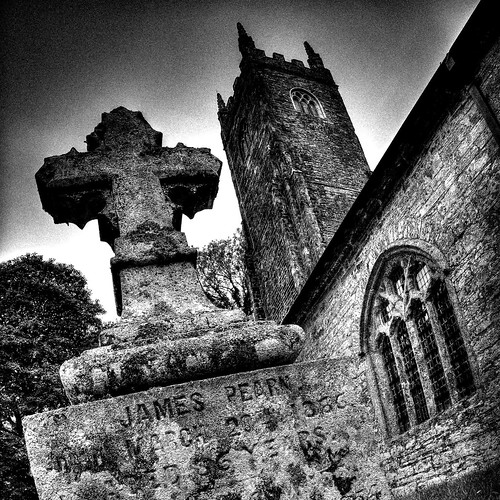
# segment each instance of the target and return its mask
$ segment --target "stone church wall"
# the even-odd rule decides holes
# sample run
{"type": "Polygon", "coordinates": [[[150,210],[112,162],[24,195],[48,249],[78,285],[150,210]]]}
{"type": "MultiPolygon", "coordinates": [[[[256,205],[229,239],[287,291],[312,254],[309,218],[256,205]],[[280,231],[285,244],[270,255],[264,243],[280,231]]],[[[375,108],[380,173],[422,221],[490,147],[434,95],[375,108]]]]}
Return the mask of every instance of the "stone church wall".
{"type": "MultiPolygon", "coordinates": [[[[401,182],[382,211],[375,216],[362,242],[351,242],[352,250],[333,280],[301,324],[309,335],[309,341],[301,356],[302,360],[329,357],[360,355],[360,321],[368,280],[377,259],[386,249],[405,244],[421,248],[444,265],[449,290],[474,373],[477,391],[473,396],[401,435],[386,438],[382,455],[388,478],[395,491],[403,491],[445,480],[450,476],[485,467],[499,460],[500,383],[498,367],[500,356],[500,264],[498,260],[500,241],[500,171],[499,146],[466,85],[461,91],[461,99],[437,126],[430,141],[423,145],[414,167],[401,182]]],[[[476,79],[494,114],[500,117],[500,46],[498,42],[483,61],[476,79]]],[[[367,370],[362,386],[370,387],[367,370]]],[[[378,396],[371,387],[372,400],[376,403],[378,396]]],[[[361,366],[368,366],[366,359],[361,361],[361,366]]]]}

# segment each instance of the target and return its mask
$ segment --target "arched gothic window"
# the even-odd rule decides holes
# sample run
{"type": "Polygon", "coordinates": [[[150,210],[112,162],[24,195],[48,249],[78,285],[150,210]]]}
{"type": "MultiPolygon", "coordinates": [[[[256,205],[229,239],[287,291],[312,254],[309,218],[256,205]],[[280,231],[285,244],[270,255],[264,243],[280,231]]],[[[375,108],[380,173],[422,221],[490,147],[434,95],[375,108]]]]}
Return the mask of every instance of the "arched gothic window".
{"type": "Polygon", "coordinates": [[[415,251],[406,250],[392,255],[379,265],[369,285],[369,296],[365,302],[364,322],[365,336],[364,349],[370,358],[373,373],[381,397],[382,413],[386,418],[390,433],[403,433],[413,426],[425,421],[476,391],[473,376],[465,345],[450,298],[443,273],[432,260],[415,251]]]}
{"type": "Polygon", "coordinates": [[[310,93],[302,89],[291,89],[291,97],[294,107],[297,111],[317,117],[324,118],[325,116],[321,106],[318,100],[310,93]]]}

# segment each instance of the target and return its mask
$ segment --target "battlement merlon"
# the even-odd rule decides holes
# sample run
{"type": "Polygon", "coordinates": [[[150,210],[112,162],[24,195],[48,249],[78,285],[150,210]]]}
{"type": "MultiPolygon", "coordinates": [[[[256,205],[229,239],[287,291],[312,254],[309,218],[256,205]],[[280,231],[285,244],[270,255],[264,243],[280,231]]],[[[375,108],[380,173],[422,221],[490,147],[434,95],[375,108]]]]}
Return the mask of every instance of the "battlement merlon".
{"type": "Polygon", "coordinates": [[[323,62],[319,54],[314,51],[308,42],[304,42],[305,51],[308,57],[307,61],[310,68],[306,68],[303,62],[294,58],[290,62],[286,61],[283,54],[273,53],[272,57],[268,57],[263,50],[256,48],[253,38],[246,32],[241,23],[237,23],[238,33],[238,43],[239,49],[242,55],[242,60],[240,64],[240,69],[243,69],[243,66],[250,61],[270,64],[274,66],[277,63],[282,70],[290,70],[295,73],[298,68],[306,71],[307,77],[311,77],[311,71],[315,72],[318,76],[331,79],[330,71],[324,68],[323,62]]]}
{"type": "Polygon", "coordinates": [[[287,61],[283,55],[278,53],[273,53],[271,58],[262,50],[257,48],[251,36],[249,36],[241,24],[237,23],[239,36],[238,41],[239,49],[242,55],[240,66],[241,75],[236,78],[233,84],[233,97],[229,97],[227,104],[224,105],[222,98],[218,98],[219,120],[224,127],[227,121],[231,116],[237,105],[239,93],[241,89],[241,81],[244,80],[241,76],[264,69],[286,73],[327,84],[332,86],[337,87],[329,69],[325,68],[322,60],[318,53],[316,53],[308,42],[304,42],[305,49],[308,56],[307,60],[309,67],[305,66],[304,62],[297,59],[287,61]]]}
{"type": "Polygon", "coordinates": [[[263,50],[257,49],[249,56],[244,56],[240,63],[240,69],[243,74],[248,69],[263,67],[267,67],[275,71],[279,71],[303,77],[321,82],[333,83],[333,78],[329,70],[321,65],[316,61],[322,61],[318,54],[317,58],[308,59],[309,67],[305,66],[303,61],[296,59],[291,59],[291,61],[287,61],[282,54],[277,53],[273,53],[272,57],[268,57],[263,50]]]}

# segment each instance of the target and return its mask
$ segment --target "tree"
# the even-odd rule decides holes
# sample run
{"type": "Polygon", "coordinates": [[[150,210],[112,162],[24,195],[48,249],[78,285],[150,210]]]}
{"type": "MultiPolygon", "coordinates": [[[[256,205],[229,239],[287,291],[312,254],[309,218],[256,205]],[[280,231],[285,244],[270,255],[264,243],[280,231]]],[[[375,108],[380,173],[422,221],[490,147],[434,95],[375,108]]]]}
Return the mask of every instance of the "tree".
{"type": "Polygon", "coordinates": [[[92,300],[83,275],[71,266],[57,263],[52,260],[45,261],[40,255],[29,254],[0,264],[0,450],[0,497],[9,500],[30,500],[38,498],[29,471],[29,465],[25,450],[21,420],[23,416],[68,405],[59,377],[59,366],[66,360],[79,354],[84,350],[96,346],[101,323],[97,315],[105,312],[97,301],[92,300]]]}
{"type": "Polygon", "coordinates": [[[245,247],[240,229],[234,235],[226,239],[213,241],[198,252],[197,268],[201,285],[208,298],[217,306],[226,309],[241,308],[247,315],[252,313],[252,303],[247,271],[244,263],[245,247]]]}

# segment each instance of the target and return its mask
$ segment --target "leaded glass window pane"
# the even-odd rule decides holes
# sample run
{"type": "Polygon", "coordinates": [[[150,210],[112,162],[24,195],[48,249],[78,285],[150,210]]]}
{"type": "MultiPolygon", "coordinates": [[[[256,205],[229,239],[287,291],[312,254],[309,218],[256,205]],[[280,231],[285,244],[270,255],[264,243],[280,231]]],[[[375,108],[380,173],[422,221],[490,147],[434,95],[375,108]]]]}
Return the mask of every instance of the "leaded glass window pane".
{"type": "Polygon", "coordinates": [[[418,290],[425,291],[428,287],[430,284],[431,280],[431,276],[429,268],[425,263],[422,268],[417,272],[416,277],[417,286],[418,290]]]}
{"type": "Polygon", "coordinates": [[[395,284],[397,293],[400,297],[404,297],[404,287],[403,278],[401,278],[397,280],[395,284]]]}
{"type": "Polygon", "coordinates": [[[383,325],[387,323],[390,319],[390,306],[388,300],[384,299],[385,298],[380,298],[379,302],[378,311],[378,315],[379,325],[383,325]]]}
{"type": "Polygon", "coordinates": [[[443,335],[454,374],[459,397],[464,397],[473,393],[475,388],[472,373],[463,339],[460,333],[458,323],[451,304],[449,298],[445,283],[441,279],[433,291],[432,300],[436,309],[438,319],[443,335]]]}
{"type": "Polygon", "coordinates": [[[451,403],[450,395],[446,380],[442,363],[440,357],[438,348],[432,327],[427,309],[419,299],[412,302],[412,317],[414,320],[421,343],[429,375],[432,385],[436,407],[437,411],[441,411],[449,407],[451,403]]]}
{"type": "Polygon", "coordinates": [[[410,387],[410,391],[414,405],[417,423],[421,423],[429,418],[428,410],[416,361],[406,325],[404,321],[399,318],[395,318],[391,326],[391,330],[397,339],[401,353],[403,357],[403,363],[410,387]]]}
{"type": "Polygon", "coordinates": [[[396,415],[396,418],[400,433],[402,433],[409,429],[409,420],[407,408],[402,389],[400,379],[390,341],[388,337],[384,335],[381,341],[381,351],[387,375],[396,415]]]}

